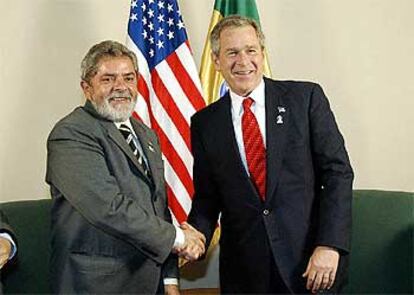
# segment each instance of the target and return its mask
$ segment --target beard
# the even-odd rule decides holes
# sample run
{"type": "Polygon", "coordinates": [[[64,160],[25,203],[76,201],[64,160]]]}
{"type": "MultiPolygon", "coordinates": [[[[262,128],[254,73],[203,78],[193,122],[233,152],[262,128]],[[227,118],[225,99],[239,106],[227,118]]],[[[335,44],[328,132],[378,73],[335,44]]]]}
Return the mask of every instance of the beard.
{"type": "Polygon", "coordinates": [[[129,91],[123,91],[125,92],[118,91],[114,91],[109,95],[99,102],[91,100],[91,102],[98,114],[104,118],[114,122],[123,122],[128,120],[131,116],[134,110],[136,104],[137,98],[131,95],[129,91]],[[109,103],[113,100],[115,100],[119,98],[127,99],[130,102],[126,104],[118,104],[114,106],[109,103]]]}

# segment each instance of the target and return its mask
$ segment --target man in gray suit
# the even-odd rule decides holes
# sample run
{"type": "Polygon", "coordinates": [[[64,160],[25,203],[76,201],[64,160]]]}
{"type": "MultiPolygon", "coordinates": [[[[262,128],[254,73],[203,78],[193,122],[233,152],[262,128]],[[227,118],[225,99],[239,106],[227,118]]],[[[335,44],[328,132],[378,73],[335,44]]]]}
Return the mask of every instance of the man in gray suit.
{"type": "Polygon", "coordinates": [[[49,137],[46,181],[50,186],[53,199],[51,241],[51,276],[52,288],[55,293],[129,293],[162,294],[178,294],[177,280],[178,276],[177,255],[184,248],[196,255],[204,252],[205,237],[187,224],[181,229],[171,224],[171,218],[166,199],[163,164],[157,137],[153,131],[131,117],[136,102],[138,65],[134,53],[121,44],[113,41],[105,41],[92,47],[83,60],[81,65],[82,75],[81,86],[86,98],[85,105],[76,109],[56,124],[49,137]]]}

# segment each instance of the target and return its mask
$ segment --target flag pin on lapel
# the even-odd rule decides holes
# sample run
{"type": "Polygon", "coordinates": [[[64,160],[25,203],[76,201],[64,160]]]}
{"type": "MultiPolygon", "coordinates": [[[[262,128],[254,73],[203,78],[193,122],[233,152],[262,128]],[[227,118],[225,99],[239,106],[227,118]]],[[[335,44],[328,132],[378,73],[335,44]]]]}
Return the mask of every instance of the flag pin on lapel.
{"type": "Polygon", "coordinates": [[[280,115],[279,114],[276,118],[276,124],[283,124],[283,117],[280,115]]]}
{"type": "Polygon", "coordinates": [[[281,113],[285,113],[286,111],[285,107],[281,106],[278,106],[277,109],[278,113],[279,113],[276,118],[276,124],[283,124],[283,115],[282,117],[281,113]]]}

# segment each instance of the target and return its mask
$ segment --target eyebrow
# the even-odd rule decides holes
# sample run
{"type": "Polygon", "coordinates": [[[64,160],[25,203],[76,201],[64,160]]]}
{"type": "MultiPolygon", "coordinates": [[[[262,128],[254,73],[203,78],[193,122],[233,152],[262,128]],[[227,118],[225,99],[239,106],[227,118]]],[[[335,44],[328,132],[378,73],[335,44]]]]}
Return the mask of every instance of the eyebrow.
{"type": "Polygon", "coordinates": [[[246,49],[257,48],[259,48],[255,45],[248,45],[246,46],[245,46],[241,48],[237,48],[233,47],[225,49],[225,52],[234,51],[238,51],[246,49]]]}
{"type": "Polygon", "coordinates": [[[228,48],[224,51],[226,52],[235,51],[240,51],[240,49],[238,48],[228,48]]]}
{"type": "MultiPolygon", "coordinates": [[[[102,74],[102,76],[106,76],[113,77],[117,76],[117,74],[113,73],[106,73],[102,74]]],[[[126,73],[123,73],[122,76],[126,76],[135,75],[135,72],[130,72],[126,73]]]]}

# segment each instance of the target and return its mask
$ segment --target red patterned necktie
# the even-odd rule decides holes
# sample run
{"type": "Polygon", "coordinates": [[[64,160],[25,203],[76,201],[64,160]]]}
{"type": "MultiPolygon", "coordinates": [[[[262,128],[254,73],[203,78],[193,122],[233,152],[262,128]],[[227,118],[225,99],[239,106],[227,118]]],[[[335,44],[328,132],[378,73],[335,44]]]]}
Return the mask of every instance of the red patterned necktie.
{"type": "Polygon", "coordinates": [[[252,98],[248,97],[243,100],[243,106],[244,112],[242,116],[242,131],[247,163],[250,176],[262,200],[265,201],[266,175],[266,150],[264,144],[263,138],[261,134],[257,120],[250,108],[254,101],[252,98]]]}

